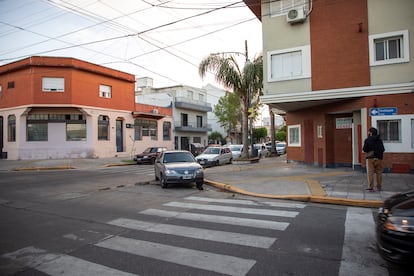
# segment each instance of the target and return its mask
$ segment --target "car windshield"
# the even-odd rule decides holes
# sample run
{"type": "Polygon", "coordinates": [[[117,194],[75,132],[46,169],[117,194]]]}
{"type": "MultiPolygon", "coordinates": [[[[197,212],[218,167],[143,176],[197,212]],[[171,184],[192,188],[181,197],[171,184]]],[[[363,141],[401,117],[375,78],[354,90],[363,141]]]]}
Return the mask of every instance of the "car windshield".
{"type": "Polygon", "coordinates": [[[210,147],[208,148],[202,153],[207,154],[220,154],[220,148],[214,148],[210,147]]]}
{"type": "Polygon", "coordinates": [[[195,160],[192,154],[190,153],[182,152],[178,152],[176,153],[167,153],[164,155],[163,162],[166,163],[187,162],[195,162],[195,160]]]}
{"type": "Polygon", "coordinates": [[[146,148],[143,153],[148,153],[155,152],[151,150],[154,148],[146,148]]]}
{"type": "Polygon", "coordinates": [[[241,146],[237,146],[233,145],[235,146],[230,146],[231,151],[241,151],[241,146]]]}

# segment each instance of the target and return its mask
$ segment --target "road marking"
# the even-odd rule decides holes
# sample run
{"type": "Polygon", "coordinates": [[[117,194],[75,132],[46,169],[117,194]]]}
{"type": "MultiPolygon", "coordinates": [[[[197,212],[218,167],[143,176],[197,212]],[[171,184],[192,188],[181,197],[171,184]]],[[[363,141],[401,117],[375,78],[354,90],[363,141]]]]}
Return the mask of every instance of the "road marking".
{"type": "Polygon", "coordinates": [[[163,204],[164,206],[173,207],[185,208],[194,209],[214,211],[228,212],[248,214],[284,217],[288,217],[292,218],[297,216],[299,212],[293,211],[285,211],[265,209],[244,208],[238,207],[223,206],[213,205],[207,205],[190,203],[172,202],[163,204]]]}
{"type": "Polygon", "coordinates": [[[253,219],[232,217],[228,216],[222,216],[202,214],[191,213],[185,212],[186,213],[180,212],[168,211],[156,209],[148,209],[140,212],[141,214],[152,215],[163,217],[173,218],[180,219],[196,221],[210,222],[217,223],[235,225],[240,226],[253,227],[265,229],[279,230],[284,231],[289,225],[289,223],[285,222],[270,221],[264,220],[253,219]]]}
{"type": "MultiPolygon", "coordinates": [[[[236,204],[254,206],[259,206],[262,204],[249,200],[225,199],[218,199],[202,197],[190,196],[185,198],[187,200],[199,201],[204,202],[223,203],[236,204]]],[[[261,203],[272,207],[279,207],[288,208],[301,209],[307,206],[304,204],[297,203],[283,202],[263,202],[261,203]]]]}
{"type": "Polygon", "coordinates": [[[114,237],[107,240],[102,241],[96,244],[97,246],[128,253],[140,256],[152,258],[187,266],[229,275],[246,275],[256,262],[255,260],[248,259],[244,259],[236,257],[196,250],[183,248],[151,242],[120,237],[114,237]]]}
{"type": "Polygon", "coordinates": [[[342,258],[338,276],[353,275],[358,271],[358,275],[388,275],[385,262],[380,257],[376,249],[375,234],[375,226],[371,209],[361,208],[349,207],[346,214],[344,241],[343,245],[342,258]]]}
{"type": "Polygon", "coordinates": [[[189,196],[184,199],[189,200],[206,202],[225,203],[234,204],[248,205],[252,205],[256,206],[260,204],[250,200],[246,200],[228,199],[218,199],[202,197],[189,196]]]}
{"type": "Polygon", "coordinates": [[[262,248],[269,248],[276,240],[275,238],[231,232],[227,232],[205,229],[165,224],[159,224],[123,218],[119,218],[108,222],[108,224],[124,227],[129,229],[147,231],[147,232],[168,234],[192,238],[213,241],[248,246],[262,248]]]}
{"type": "Polygon", "coordinates": [[[301,209],[307,206],[304,204],[296,203],[278,202],[262,202],[265,204],[274,207],[292,208],[301,209]]]}
{"type": "Polygon", "coordinates": [[[98,264],[90,262],[74,257],[67,255],[50,253],[45,250],[33,247],[26,247],[10,253],[5,254],[2,256],[18,262],[25,266],[28,266],[46,274],[54,276],[76,276],[80,275],[97,276],[130,276],[135,275],[98,264]]]}

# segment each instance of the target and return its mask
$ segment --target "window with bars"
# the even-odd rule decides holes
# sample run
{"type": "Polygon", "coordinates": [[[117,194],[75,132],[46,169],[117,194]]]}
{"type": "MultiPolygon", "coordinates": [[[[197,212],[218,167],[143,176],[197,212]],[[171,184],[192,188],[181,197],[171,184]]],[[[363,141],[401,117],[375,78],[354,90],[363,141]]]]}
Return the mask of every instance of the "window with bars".
{"type": "Polygon", "coordinates": [[[401,120],[395,119],[393,120],[378,120],[377,123],[378,128],[380,137],[383,141],[388,143],[391,142],[401,142],[401,120]]]}
{"type": "Polygon", "coordinates": [[[109,140],[109,117],[105,115],[100,115],[98,118],[98,140],[109,140]]]}
{"type": "Polygon", "coordinates": [[[171,122],[163,122],[163,139],[164,141],[168,141],[171,140],[171,122]]]}
{"type": "Polygon", "coordinates": [[[134,136],[135,140],[141,140],[145,136],[149,136],[153,140],[157,140],[157,122],[158,121],[154,120],[136,119],[134,123],[134,136]]]}
{"type": "Polygon", "coordinates": [[[16,119],[15,115],[9,115],[8,118],[8,141],[11,142],[15,142],[16,140],[16,119]]]}

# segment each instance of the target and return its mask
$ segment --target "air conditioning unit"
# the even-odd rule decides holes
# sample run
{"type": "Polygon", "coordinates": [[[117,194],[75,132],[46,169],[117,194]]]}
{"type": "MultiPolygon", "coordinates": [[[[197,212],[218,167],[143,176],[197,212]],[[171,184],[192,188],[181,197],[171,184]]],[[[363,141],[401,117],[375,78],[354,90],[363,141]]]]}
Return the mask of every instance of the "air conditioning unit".
{"type": "Polygon", "coordinates": [[[288,23],[289,22],[291,24],[295,23],[299,23],[305,21],[306,19],[306,13],[303,6],[300,6],[289,10],[286,17],[288,23]]]}
{"type": "Polygon", "coordinates": [[[158,109],[153,109],[152,112],[154,114],[158,114],[159,113],[158,109]]]}

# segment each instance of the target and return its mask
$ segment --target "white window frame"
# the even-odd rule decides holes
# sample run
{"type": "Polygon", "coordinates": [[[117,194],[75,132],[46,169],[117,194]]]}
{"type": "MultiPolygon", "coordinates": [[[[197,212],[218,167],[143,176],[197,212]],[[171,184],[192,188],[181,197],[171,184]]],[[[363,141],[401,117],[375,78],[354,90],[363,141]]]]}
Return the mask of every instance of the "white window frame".
{"type": "Polygon", "coordinates": [[[45,92],[64,92],[64,90],[65,82],[63,77],[42,77],[42,91],[45,92]]]}
{"type": "Polygon", "coordinates": [[[408,30],[401,30],[403,31],[398,31],[379,34],[371,35],[369,37],[369,48],[370,62],[370,66],[377,66],[382,65],[402,63],[409,62],[410,60],[409,38],[409,34],[408,30]],[[376,58],[376,48],[375,41],[381,39],[393,38],[396,37],[402,37],[401,50],[401,58],[386,59],[377,61],[376,58]]]}
{"type": "Polygon", "coordinates": [[[386,152],[408,153],[414,153],[413,142],[414,137],[412,131],[412,120],[414,120],[414,114],[408,114],[404,115],[399,115],[377,116],[371,116],[371,123],[373,127],[378,128],[377,121],[392,120],[400,120],[401,122],[400,128],[401,132],[400,142],[394,142],[396,141],[388,142],[384,141],[384,145],[386,152]]]}
{"type": "Polygon", "coordinates": [[[293,147],[300,147],[301,145],[301,125],[299,124],[295,125],[289,125],[288,128],[288,146],[293,147]],[[291,141],[291,136],[290,136],[292,131],[297,129],[298,133],[297,141],[291,141]]]}
{"type": "Polygon", "coordinates": [[[105,98],[112,98],[112,87],[108,85],[102,85],[102,83],[99,87],[99,91],[100,91],[99,93],[100,97],[105,98]]]}
{"type": "Polygon", "coordinates": [[[309,78],[311,77],[311,67],[310,52],[310,48],[309,44],[304,46],[291,48],[279,50],[271,51],[267,53],[268,81],[269,82],[283,81],[290,80],[309,78]],[[300,51],[301,57],[301,74],[298,75],[277,77],[278,76],[272,76],[272,56],[279,55],[283,55],[292,53],[296,53],[300,51]]]}

